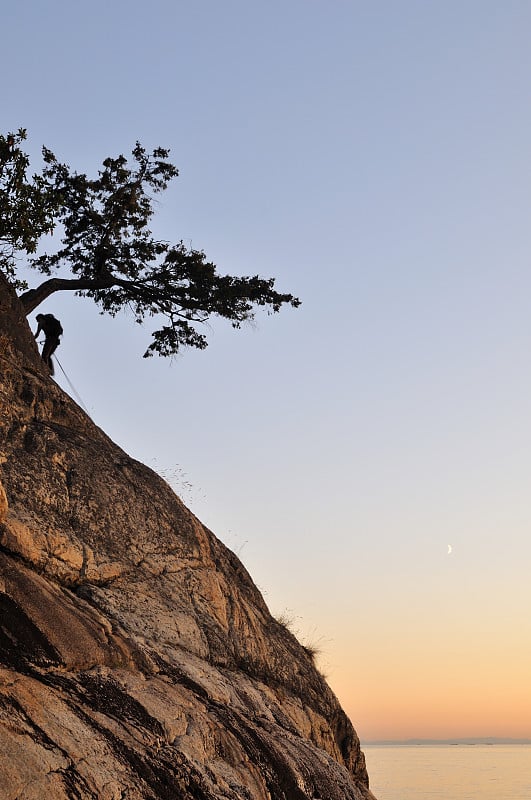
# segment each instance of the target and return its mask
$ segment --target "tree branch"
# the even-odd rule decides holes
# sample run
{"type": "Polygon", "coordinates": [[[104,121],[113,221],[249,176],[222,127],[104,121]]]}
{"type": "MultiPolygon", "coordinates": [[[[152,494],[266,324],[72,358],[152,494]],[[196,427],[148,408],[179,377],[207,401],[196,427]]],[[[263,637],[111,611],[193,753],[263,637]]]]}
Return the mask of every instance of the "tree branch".
{"type": "Polygon", "coordinates": [[[69,291],[107,289],[117,285],[122,285],[126,283],[110,275],[105,275],[107,276],[95,279],[71,279],[53,278],[45,281],[35,289],[31,289],[22,294],[19,298],[24,308],[26,315],[28,315],[53,293],[65,290],[69,291]]]}

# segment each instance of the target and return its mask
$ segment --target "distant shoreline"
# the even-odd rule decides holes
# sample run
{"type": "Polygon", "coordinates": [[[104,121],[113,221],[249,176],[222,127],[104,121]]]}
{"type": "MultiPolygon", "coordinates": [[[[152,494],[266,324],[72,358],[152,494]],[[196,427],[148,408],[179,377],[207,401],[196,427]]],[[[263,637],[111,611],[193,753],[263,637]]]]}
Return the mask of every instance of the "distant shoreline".
{"type": "Polygon", "coordinates": [[[456,746],[463,745],[467,746],[484,745],[531,745],[531,739],[521,738],[477,737],[479,738],[461,738],[439,739],[418,739],[396,740],[373,740],[361,741],[361,747],[374,746],[435,746],[439,745],[446,746],[456,746]]]}

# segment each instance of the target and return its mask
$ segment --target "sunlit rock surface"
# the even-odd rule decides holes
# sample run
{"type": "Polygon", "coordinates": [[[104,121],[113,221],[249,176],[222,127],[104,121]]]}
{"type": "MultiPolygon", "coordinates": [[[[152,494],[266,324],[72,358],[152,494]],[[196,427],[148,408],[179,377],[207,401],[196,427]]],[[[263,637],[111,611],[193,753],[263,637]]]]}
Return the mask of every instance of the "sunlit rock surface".
{"type": "Polygon", "coordinates": [[[69,798],[120,800],[146,798],[214,800],[366,800],[372,798],[359,742],[351,724],[307,652],[284,626],[273,619],[242,563],[191,514],[160,477],[119,449],[48,376],[15,296],[0,275],[0,800],[41,800],[69,798]]]}

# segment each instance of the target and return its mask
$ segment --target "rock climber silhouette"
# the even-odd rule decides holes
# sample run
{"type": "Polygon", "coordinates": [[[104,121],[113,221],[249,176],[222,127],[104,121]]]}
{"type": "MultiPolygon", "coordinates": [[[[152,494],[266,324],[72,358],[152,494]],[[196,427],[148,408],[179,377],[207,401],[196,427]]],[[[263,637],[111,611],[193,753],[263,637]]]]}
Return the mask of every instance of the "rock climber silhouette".
{"type": "Polygon", "coordinates": [[[42,329],[45,336],[45,340],[42,351],[42,358],[49,368],[52,376],[54,373],[54,367],[51,357],[60,343],[60,336],[64,333],[61,324],[52,314],[37,314],[36,319],[38,323],[38,327],[34,337],[37,338],[42,329]]]}

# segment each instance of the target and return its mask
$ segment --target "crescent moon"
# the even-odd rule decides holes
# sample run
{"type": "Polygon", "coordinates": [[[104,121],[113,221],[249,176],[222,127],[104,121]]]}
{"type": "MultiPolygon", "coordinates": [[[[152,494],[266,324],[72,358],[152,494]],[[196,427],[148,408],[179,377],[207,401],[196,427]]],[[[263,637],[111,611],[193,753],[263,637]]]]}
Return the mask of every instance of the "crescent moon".
{"type": "Polygon", "coordinates": [[[448,544],[448,554],[449,556],[452,552],[452,545],[448,544]]]}

